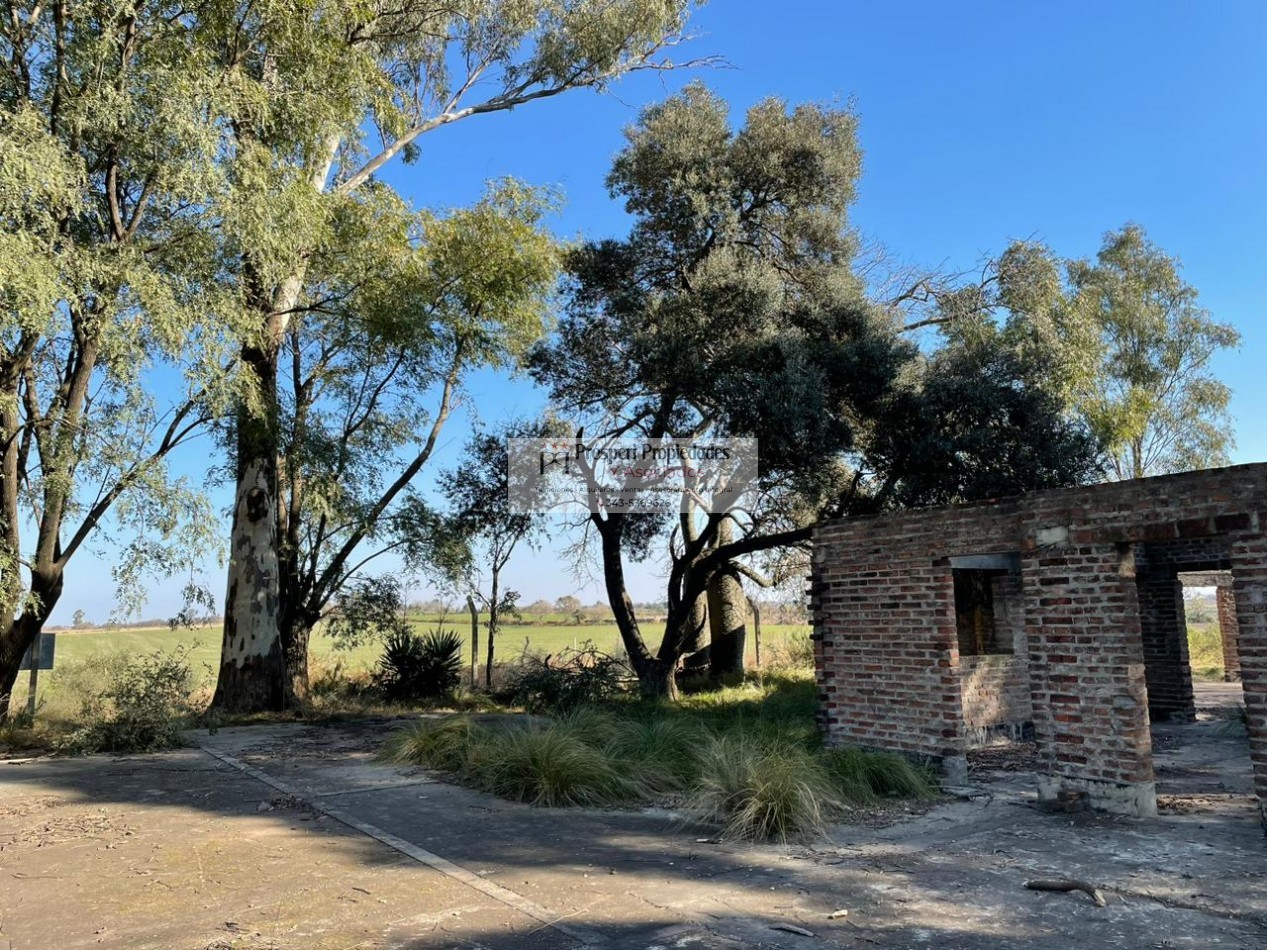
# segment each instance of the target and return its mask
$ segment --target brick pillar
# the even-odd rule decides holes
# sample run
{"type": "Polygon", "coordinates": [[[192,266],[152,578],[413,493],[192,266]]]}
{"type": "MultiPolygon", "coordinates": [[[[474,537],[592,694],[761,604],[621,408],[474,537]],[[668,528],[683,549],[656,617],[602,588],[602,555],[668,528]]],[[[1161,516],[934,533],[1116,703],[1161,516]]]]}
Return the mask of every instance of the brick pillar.
{"type": "Polygon", "coordinates": [[[1241,672],[1238,642],[1238,630],[1235,597],[1232,585],[1219,585],[1217,592],[1218,617],[1222,646],[1224,671],[1223,678],[1229,682],[1241,680],[1241,672]]]}
{"type": "Polygon", "coordinates": [[[1136,581],[1150,718],[1154,721],[1194,721],[1196,712],[1190,665],[1182,583],[1173,569],[1141,567],[1136,581]]]}
{"type": "Polygon", "coordinates": [[[1232,546],[1233,587],[1239,635],[1238,648],[1252,765],[1263,825],[1267,832],[1267,537],[1257,535],[1236,541],[1232,546]]]}
{"type": "Polygon", "coordinates": [[[1133,554],[1114,545],[1088,544],[1064,547],[1031,547],[1022,563],[1035,735],[1039,753],[1039,799],[1051,802],[1070,792],[1087,794],[1093,806],[1117,813],[1144,817],[1156,815],[1156,799],[1146,698],[1145,671],[1133,554]]]}

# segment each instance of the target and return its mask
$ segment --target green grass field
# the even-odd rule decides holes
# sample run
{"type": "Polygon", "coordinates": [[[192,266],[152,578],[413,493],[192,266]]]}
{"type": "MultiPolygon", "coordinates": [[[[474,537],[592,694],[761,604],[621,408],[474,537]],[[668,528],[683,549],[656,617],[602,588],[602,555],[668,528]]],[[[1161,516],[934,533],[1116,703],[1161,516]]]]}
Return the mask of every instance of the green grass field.
{"type": "Polygon", "coordinates": [[[1190,623],[1188,628],[1190,664],[1194,678],[1221,680],[1223,673],[1223,660],[1221,632],[1217,622],[1203,622],[1201,623],[1190,623]]]}
{"type": "MultiPolygon", "coordinates": [[[[93,661],[120,652],[135,656],[190,647],[189,661],[202,687],[213,685],[221,641],[220,626],[195,629],[146,628],[142,629],[101,629],[57,632],[54,670],[40,673],[38,694],[51,712],[70,714],[65,693],[70,685],[92,671],[93,661]]],[[[550,622],[503,625],[496,647],[497,662],[513,662],[527,650],[539,654],[553,654],[591,642],[600,650],[611,653],[619,651],[620,641],[615,624],[569,624],[560,615],[543,618],[550,622]]],[[[314,671],[338,664],[348,672],[371,670],[381,649],[377,644],[366,644],[351,650],[336,650],[333,642],[318,631],[312,638],[310,653],[314,671]]],[[[419,633],[438,628],[452,629],[464,637],[464,656],[470,656],[469,615],[456,613],[445,616],[424,616],[410,621],[419,633]]],[[[763,625],[763,646],[777,650],[793,633],[807,633],[807,625],[763,625]]],[[[22,672],[14,694],[18,708],[26,700],[28,674],[22,672]]],[[[645,632],[650,641],[658,640],[658,628],[649,624],[645,632]]],[[[486,648],[482,629],[479,658],[482,665],[486,648]]]]}

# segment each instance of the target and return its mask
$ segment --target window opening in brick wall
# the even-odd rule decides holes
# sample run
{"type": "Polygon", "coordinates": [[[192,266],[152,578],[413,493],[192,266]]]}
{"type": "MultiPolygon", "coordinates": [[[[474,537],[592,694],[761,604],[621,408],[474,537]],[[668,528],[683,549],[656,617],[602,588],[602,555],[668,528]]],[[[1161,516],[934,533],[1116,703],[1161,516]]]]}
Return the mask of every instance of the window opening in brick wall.
{"type": "Polygon", "coordinates": [[[961,656],[976,656],[1014,653],[1014,646],[1009,635],[1000,636],[995,597],[996,580],[1008,574],[1007,570],[957,568],[952,570],[959,651],[961,656]]]}

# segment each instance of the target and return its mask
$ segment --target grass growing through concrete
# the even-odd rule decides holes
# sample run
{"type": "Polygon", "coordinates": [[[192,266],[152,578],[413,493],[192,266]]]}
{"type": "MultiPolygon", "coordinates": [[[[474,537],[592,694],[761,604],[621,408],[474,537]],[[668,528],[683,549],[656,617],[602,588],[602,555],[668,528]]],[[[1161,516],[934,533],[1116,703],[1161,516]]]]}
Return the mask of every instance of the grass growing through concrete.
{"type": "Polygon", "coordinates": [[[850,750],[822,750],[813,722],[815,686],[807,675],[787,673],[766,681],[687,697],[675,705],[629,701],[584,708],[559,717],[450,717],[417,723],[395,736],[384,753],[387,760],[444,770],[463,783],[512,800],[553,807],[574,805],[613,806],[655,802],[671,804],[688,816],[720,825],[724,837],[749,840],[780,840],[819,833],[854,806],[869,805],[887,797],[928,798],[936,789],[930,776],[899,756],[850,750]]]}

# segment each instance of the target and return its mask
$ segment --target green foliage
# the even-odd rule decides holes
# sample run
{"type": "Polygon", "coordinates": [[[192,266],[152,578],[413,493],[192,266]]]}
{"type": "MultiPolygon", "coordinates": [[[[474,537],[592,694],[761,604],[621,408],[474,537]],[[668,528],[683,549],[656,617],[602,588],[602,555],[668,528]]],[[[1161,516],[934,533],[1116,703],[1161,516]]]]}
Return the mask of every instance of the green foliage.
{"type": "Polygon", "coordinates": [[[181,734],[191,713],[189,700],[195,677],[187,658],[192,648],[185,647],[171,653],[157,652],[135,659],[116,657],[111,665],[107,682],[83,697],[80,719],[84,725],[57,741],[57,751],[73,754],[105,753],[122,754],[148,752],[182,745],[181,734]]]}
{"type": "Polygon", "coordinates": [[[1217,622],[1203,622],[1190,618],[1187,629],[1190,665],[1194,676],[1206,679],[1221,679],[1224,669],[1224,662],[1221,631],[1217,622]]]}
{"type": "MultiPolygon", "coordinates": [[[[567,254],[568,296],[557,334],[530,355],[530,372],[593,445],[614,437],[750,437],[759,441],[761,473],[755,496],[734,519],[700,515],[686,497],[667,514],[594,513],[590,521],[600,538],[609,581],[623,570],[620,559],[647,556],[657,541],[669,542],[668,617],[659,647],[649,647],[619,594],[613,598],[626,648],[648,694],[663,687],[662,671],[690,646],[691,609],[716,574],[741,557],[807,542],[811,524],[825,516],[980,498],[1082,482],[1095,475],[1095,445],[1031,366],[994,347],[965,347],[928,360],[886,307],[869,300],[854,264],[857,240],[848,218],[862,164],[852,110],[768,99],[748,109],[743,126],[732,130],[727,103],[697,83],[675,96],[643,111],[608,176],[608,188],[634,218],[627,237],[583,244],[567,254]]],[[[1015,270],[1041,269],[1017,258],[1015,270]]],[[[959,308],[970,313],[979,305],[962,299],[959,308]]]]}
{"type": "Polygon", "coordinates": [[[457,773],[465,767],[473,747],[485,737],[486,730],[476,725],[467,716],[447,716],[442,718],[427,719],[405,728],[393,736],[383,751],[383,758],[391,762],[412,764],[457,773]]]}
{"type": "MultiPolygon", "coordinates": [[[[21,613],[28,632],[39,626],[60,597],[66,563],[103,527],[115,532],[124,549],[115,570],[125,610],[137,606],[143,573],[188,574],[219,547],[212,511],[197,483],[170,476],[167,455],[203,430],[223,400],[225,339],[241,310],[237,296],[217,283],[223,269],[216,203],[227,189],[222,162],[226,85],[190,34],[190,19],[174,4],[107,3],[68,5],[56,15],[36,3],[15,3],[0,27],[0,209],[0,441],[17,449],[18,470],[0,480],[0,510],[22,523],[0,526],[0,638],[5,656],[15,660],[25,645],[12,621],[21,613]],[[161,392],[147,383],[158,366],[170,375],[161,392]]],[[[6,662],[0,692],[7,692],[14,667],[6,662]]]]}
{"type": "Polygon", "coordinates": [[[1080,260],[1069,265],[1073,307],[1098,331],[1097,373],[1079,405],[1105,444],[1119,479],[1225,464],[1233,441],[1228,406],[1231,390],[1208,373],[1210,360],[1218,350],[1238,345],[1239,333],[1229,325],[1217,323],[1199,304],[1197,290],[1180,278],[1178,261],[1151,242],[1139,225],[1128,224],[1119,231],[1107,233],[1094,264],[1080,260]]]}
{"type": "Polygon", "coordinates": [[[891,753],[865,752],[855,748],[825,750],[819,758],[820,764],[845,799],[857,803],[863,803],[878,797],[898,797],[918,800],[930,798],[935,792],[936,785],[928,771],[917,767],[904,757],[891,753]]]}
{"type": "Polygon", "coordinates": [[[815,657],[814,645],[808,628],[794,630],[778,640],[766,643],[763,647],[763,668],[777,672],[813,670],[815,657]]]}
{"type": "Polygon", "coordinates": [[[1014,242],[993,265],[986,283],[943,298],[938,316],[953,349],[1005,351],[1027,378],[1057,400],[1068,416],[1080,421],[1103,449],[1105,465],[1116,478],[1134,478],[1225,463],[1232,440],[1228,388],[1210,374],[1210,361],[1219,350],[1238,345],[1239,335],[1233,327],[1219,323],[1199,304],[1197,290],[1181,278],[1179,261],[1151,242],[1141,227],[1131,224],[1107,234],[1095,259],[1062,261],[1048,247],[1030,242],[1014,242]]]}
{"type": "Polygon", "coordinates": [[[683,791],[701,771],[701,756],[710,735],[702,724],[688,717],[663,715],[646,719],[618,718],[604,746],[613,759],[626,764],[649,795],[683,791]]]}
{"type": "Polygon", "coordinates": [[[515,800],[544,805],[615,805],[666,798],[696,818],[720,824],[726,837],[765,840],[820,834],[830,821],[846,818],[850,806],[865,806],[889,797],[924,799],[936,792],[931,777],[899,756],[848,750],[820,751],[818,735],[813,726],[812,679],[785,678],[764,687],[733,688],[671,704],[618,702],[604,706],[581,706],[554,718],[456,716],[412,725],[390,740],[383,754],[388,760],[440,769],[474,787],[515,800]]]}
{"type": "Polygon", "coordinates": [[[399,702],[439,699],[450,695],[459,683],[462,670],[462,637],[453,631],[434,629],[421,636],[405,630],[394,631],[387,636],[375,675],[375,682],[389,701],[399,702]]]}
{"type": "Polygon", "coordinates": [[[534,712],[564,713],[578,708],[608,701],[627,692],[631,672],[622,660],[604,653],[587,641],[580,649],[564,649],[556,656],[537,657],[530,654],[511,672],[506,689],[506,701],[534,712]]]}
{"type": "Polygon", "coordinates": [[[410,633],[411,627],[404,613],[403,589],[400,579],[392,574],[375,577],[359,577],[347,585],[339,601],[338,608],[330,613],[325,623],[325,632],[332,640],[336,650],[352,650],[366,643],[383,640],[390,636],[410,633]]]}

